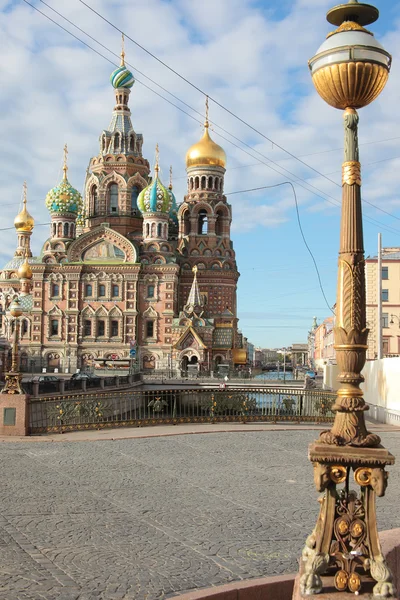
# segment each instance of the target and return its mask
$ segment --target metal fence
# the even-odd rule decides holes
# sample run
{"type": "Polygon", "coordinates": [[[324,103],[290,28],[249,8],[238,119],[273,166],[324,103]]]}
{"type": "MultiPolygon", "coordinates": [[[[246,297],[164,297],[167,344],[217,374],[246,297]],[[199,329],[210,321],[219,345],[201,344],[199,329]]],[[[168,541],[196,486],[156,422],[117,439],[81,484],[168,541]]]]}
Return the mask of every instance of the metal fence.
{"type": "Polygon", "coordinates": [[[306,390],[282,388],[249,387],[237,389],[183,389],[157,390],[141,389],[128,391],[100,392],[69,396],[30,399],[30,433],[58,432],[78,430],[109,428],[124,426],[143,426],[161,424],[174,424],[191,422],[258,421],[289,421],[328,422],[333,420],[332,405],[335,400],[335,394],[318,390],[306,390]]]}

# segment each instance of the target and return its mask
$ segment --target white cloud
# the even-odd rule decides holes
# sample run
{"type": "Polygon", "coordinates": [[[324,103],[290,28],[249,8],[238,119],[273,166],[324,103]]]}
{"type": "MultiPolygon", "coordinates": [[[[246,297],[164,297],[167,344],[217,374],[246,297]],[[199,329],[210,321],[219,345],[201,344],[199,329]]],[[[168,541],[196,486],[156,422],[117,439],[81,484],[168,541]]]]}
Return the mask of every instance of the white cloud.
{"type": "MultiPolygon", "coordinates": [[[[306,62],[316,51],[329,27],[324,21],[324,12],[331,4],[331,0],[299,0],[286,2],[283,18],[279,16],[279,2],[265,10],[251,0],[205,0],[201,3],[190,0],[107,1],[97,0],[95,8],[181,73],[275,141],[296,155],[313,154],[303,159],[340,183],[341,152],[323,152],[342,145],[342,114],[326,106],[313,89],[306,62]]],[[[98,150],[98,135],[109,123],[114,102],[113,91],[107,79],[113,66],[78,43],[24,4],[11,4],[0,0],[0,34],[3,44],[1,71],[0,125],[2,131],[0,184],[2,191],[2,224],[11,226],[20,201],[22,182],[28,180],[30,207],[38,223],[50,220],[44,205],[45,194],[59,179],[63,144],[69,142],[70,181],[81,189],[89,160],[98,150]]],[[[187,148],[200,137],[201,129],[196,123],[138,83],[132,89],[130,105],[135,129],[145,135],[144,155],[152,162],[156,142],[160,144],[163,175],[166,180],[170,162],[176,176],[175,193],[181,200],[185,192],[184,159],[187,148]]],[[[400,23],[392,23],[393,31],[382,40],[395,56],[389,86],[380,99],[361,112],[360,142],[400,136],[400,116],[396,108],[400,89],[400,23]]],[[[291,190],[230,197],[234,210],[234,227],[237,233],[259,226],[277,228],[293,216],[293,200],[291,190]]],[[[340,201],[340,188],[320,177],[256,134],[211,102],[211,120],[244,140],[268,158],[340,201]]],[[[284,180],[289,174],[280,175],[263,164],[239,169],[234,167],[257,163],[255,159],[219,138],[215,127],[214,138],[224,146],[229,156],[226,190],[231,191],[273,184],[284,180]]],[[[127,40],[127,60],[201,112],[205,101],[202,96],[127,40]]],[[[366,200],[397,210],[400,172],[395,161],[371,166],[364,176],[366,200]]],[[[52,6],[118,53],[120,44],[119,34],[77,1],[48,0],[52,6]]],[[[332,214],[336,209],[328,202],[297,187],[299,203],[311,213],[332,214]]],[[[362,146],[362,157],[367,163],[379,160],[383,151],[396,153],[396,145],[362,146]]],[[[15,246],[15,232],[5,232],[1,259],[7,260],[15,246]]],[[[47,234],[47,229],[38,227],[33,234],[34,251],[38,251],[47,234]]],[[[36,6],[57,20],[61,20],[38,1],[36,6]]],[[[365,212],[378,219],[382,217],[375,209],[367,206],[365,212]]],[[[63,23],[78,36],[82,34],[63,23]]],[[[179,103],[158,89],[174,103],[179,103]]]]}

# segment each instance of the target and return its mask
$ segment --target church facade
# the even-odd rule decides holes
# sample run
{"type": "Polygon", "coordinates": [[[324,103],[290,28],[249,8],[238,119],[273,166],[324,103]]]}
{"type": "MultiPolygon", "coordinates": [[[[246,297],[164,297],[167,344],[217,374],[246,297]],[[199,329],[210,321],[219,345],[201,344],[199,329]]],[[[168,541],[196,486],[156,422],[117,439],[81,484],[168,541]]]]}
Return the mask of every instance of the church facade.
{"type": "Polygon", "coordinates": [[[13,324],[7,316],[7,307],[14,298],[19,297],[24,311],[21,321],[21,365],[27,369],[34,364],[46,369],[73,372],[88,365],[100,366],[109,361],[121,366],[134,363],[143,370],[186,371],[189,365],[205,371],[215,371],[220,364],[234,365],[246,363],[246,358],[238,328],[236,294],[239,275],[230,234],[232,211],[224,195],[225,151],[211,139],[207,118],[202,139],[190,148],[186,156],[187,192],[181,204],[177,205],[171,182],[167,186],[160,181],[158,155],[153,173],[143,153],[143,136],[133,129],[128,101],[134,78],[126,66],[122,55],[121,66],[112,73],[111,82],[115,91],[115,104],[110,125],[100,134],[98,155],[90,159],[83,196],[68,182],[66,148],[63,180],[48,193],[45,201],[51,216],[50,237],[44,242],[40,256],[33,257],[30,247],[34,221],[27,208],[27,196],[25,188],[23,209],[16,218],[17,246],[14,256],[0,272],[1,334],[9,339],[13,324]]]}

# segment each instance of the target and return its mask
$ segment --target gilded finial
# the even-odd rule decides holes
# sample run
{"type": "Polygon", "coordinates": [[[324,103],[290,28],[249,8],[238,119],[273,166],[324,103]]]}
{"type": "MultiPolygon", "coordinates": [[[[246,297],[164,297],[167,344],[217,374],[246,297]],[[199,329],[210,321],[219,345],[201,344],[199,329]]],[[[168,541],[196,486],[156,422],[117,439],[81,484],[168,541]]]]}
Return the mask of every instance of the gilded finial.
{"type": "Polygon", "coordinates": [[[27,199],[27,185],[26,181],[24,181],[23,186],[23,204],[26,209],[27,199]]]}
{"type": "Polygon", "coordinates": [[[155,176],[158,177],[159,170],[159,146],[157,142],[156,147],[156,154],[155,171],[155,176]]]}
{"type": "Polygon", "coordinates": [[[169,189],[171,190],[173,189],[172,180],[172,174],[173,170],[172,169],[172,164],[170,167],[170,174],[169,189]]]}
{"type": "Polygon", "coordinates": [[[64,149],[64,153],[63,172],[64,172],[63,179],[66,180],[67,180],[67,170],[68,172],[67,159],[68,151],[67,144],[65,144],[64,149]]]}
{"type": "Polygon", "coordinates": [[[29,213],[27,209],[27,185],[26,180],[23,184],[23,188],[22,195],[23,205],[22,209],[19,214],[15,217],[14,221],[14,225],[17,231],[32,231],[34,224],[34,219],[29,213]]]}
{"type": "Polygon", "coordinates": [[[121,62],[120,66],[125,66],[125,48],[124,35],[122,32],[122,47],[120,57],[121,55],[121,62]]]}
{"type": "Polygon", "coordinates": [[[206,114],[204,126],[206,128],[210,127],[209,126],[209,98],[207,94],[206,99],[206,114]]]}
{"type": "Polygon", "coordinates": [[[195,265],[196,266],[193,266],[192,271],[192,273],[193,271],[195,278],[198,270],[198,267],[195,265]]]}

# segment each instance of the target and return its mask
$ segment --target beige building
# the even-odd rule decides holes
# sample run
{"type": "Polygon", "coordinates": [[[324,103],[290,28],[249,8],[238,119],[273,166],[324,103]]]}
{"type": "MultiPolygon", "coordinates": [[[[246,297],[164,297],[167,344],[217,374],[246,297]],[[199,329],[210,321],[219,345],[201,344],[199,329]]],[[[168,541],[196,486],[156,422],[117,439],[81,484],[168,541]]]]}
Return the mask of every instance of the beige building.
{"type": "MultiPolygon", "coordinates": [[[[400,355],[400,247],[394,248],[384,248],[382,252],[382,335],[383,347],[382,351],[383,357],[400,355]]],[[[377,357],[378,319],[378,282],[377,278],[378,258],[374,256],[366,259],[366,283],[367,323],[370,330],[368,345],[367,359],[372,360],[377,357]]]]}

